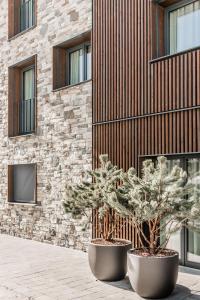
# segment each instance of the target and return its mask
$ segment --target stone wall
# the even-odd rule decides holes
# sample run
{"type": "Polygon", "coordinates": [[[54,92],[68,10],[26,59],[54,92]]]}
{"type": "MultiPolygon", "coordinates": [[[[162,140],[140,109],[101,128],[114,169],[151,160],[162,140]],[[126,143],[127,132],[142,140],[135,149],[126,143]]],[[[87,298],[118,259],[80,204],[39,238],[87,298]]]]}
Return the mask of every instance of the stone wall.
{"type": "Polygon", "coordinates": [[[65,215],[61,203],[66,182],[79,180],[83,170],[91,168],[92,128],[91,81],[76,86],[68,87],[56,92],[52,92],[52,47],[91,29],[92,18],[91,9],[91,0],[37,0],[37,26],[25,33],[8,41],[8,6],[8,0],[0,0],[0,7],[0,129],[0,231],[5,233],[52,243],[63,246],[72,247],[85,250],[85,246],[88,240],[90,232],[82,232],[81,222],[73,220],[70,215],[65,215]],[[8,67],[13,65],[37,53],[37,134],[28,136],[8,138],[8,67]],[[8,164],[37,163],[37,195],[38,205],[13,204],[7,203],[8,186],[7,182],[8,164]]]}

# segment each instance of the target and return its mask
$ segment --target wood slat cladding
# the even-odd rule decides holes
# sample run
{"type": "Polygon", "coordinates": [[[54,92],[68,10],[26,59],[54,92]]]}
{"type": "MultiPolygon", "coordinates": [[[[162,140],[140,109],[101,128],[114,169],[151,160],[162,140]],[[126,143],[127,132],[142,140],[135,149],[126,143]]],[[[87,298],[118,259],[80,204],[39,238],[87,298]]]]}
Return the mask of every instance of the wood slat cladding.
{"type": "MultiPolygon", "coordinates": [[[[94,0],[93,5],[93,141],[93,166],[97,167],[99,154],[108,153],[111,161],[126,170],[133,165],[139,172],[140,156],[152,155],[200,152],[200,50],[196,49],[170,56],[165,56],[164,31],[164,6],[178,1],[162,1],[162,6],[152,0],[106,0],[94,0]]],[[[137,232],[127,224],[117,236],[133,240],[134,245],[138,245],[137,232]]],[[[93,236],[98,236],[98,225],[97,216],[94,211],[93,236]]],[[[116,219],[117,225],[121,224],[124,220],[116,219]]]]}
{"type": "Polygon", "coordinates": [[[117,0],[119,1],[110,0],[106,1],[98,0],[94,2],[94,24],[93,33],[94,41],[93,46],[94,64],[93,68],[94,82],[94,96],[93,119],[94,123],[99,122],[124,118],[173,109],[188,107],[196,105],[200,104],[199,86],[200,74],[200,50],[191,51],[170,57],[166,57],[158,61],[150,62],[152,58],[156,58],[158,54],[164,54],[164,32],[163,27],[164,21],[163,12],[163,8],[154,2],[141,0],[117,0]],[[159,33],[155,28],[159,27],[159,33]],[[156,40],[156,35],[159,35],[156,40]]]}
{"type": "Polygon", "coordinates": [[[105,124],[100,124],[93,127],[93,151],[94,165],[96,168],[99,153],[108,153],[113,163],[126,170],[131,166],[138,168],[139,160],[139,156],[158,154],[170,154],[181,153],[200,152],[200,108],[183,111],[165,113],[146,117],[141,117],[133,119],[105,124]]]}
{"type": "Polygon", "coordinates": [[[196,106],[200,106],[200,49],[191,51],[170,57],[166,57],[151,63],[151,76],[150,80],[151,84],[151,94],[148,98],[148,106],[147,113],[152,113],[196,106]]]}
{"type": "Polygon", "coordinates": [[[94,40],[93,47],[93,58],[94,64],[93,68],[94,82],[94,101],[93,118],[94,122],[98,122],[136,115],[141,115],[145,112],[147,104],[146,100],[148,96],[148,72],[150,72],[149,64],[149,60],[151,56],[151,50],[149,46],[151,39],[149,27],[150,25],[150,17],[152,4],[151,1],[141,0],[117,0],[119,1],[110,0],[106,1],[98,0],[93,2],[93,17],[94,21],[93,30],[93,36],[94,40]]]}

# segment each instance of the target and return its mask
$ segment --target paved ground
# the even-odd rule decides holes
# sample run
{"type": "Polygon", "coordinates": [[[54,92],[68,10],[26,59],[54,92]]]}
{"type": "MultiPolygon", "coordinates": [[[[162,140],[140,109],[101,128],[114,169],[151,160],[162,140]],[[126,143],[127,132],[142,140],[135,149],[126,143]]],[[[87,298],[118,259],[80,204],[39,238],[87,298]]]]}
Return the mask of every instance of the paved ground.
{"type": "MultiPolygon", "coordinates": [[[[114,299],[119,300],[123,299],[130,300],[141,299],[131,290],[127,279],[123,281],[115,283],[105,283],[97,281],[91,274],[88,266],[86,254],[78,251],[58,247],[50,245],[12,237],[4,235],[0,235],[0,300],[58,300],[83,299],[87,300],[106,299],[114,299]]],[[[174,293],[169,299],[175,300],[200,300],[200,272],[184,269],[180,270],[178,285],[174,293]]]]}

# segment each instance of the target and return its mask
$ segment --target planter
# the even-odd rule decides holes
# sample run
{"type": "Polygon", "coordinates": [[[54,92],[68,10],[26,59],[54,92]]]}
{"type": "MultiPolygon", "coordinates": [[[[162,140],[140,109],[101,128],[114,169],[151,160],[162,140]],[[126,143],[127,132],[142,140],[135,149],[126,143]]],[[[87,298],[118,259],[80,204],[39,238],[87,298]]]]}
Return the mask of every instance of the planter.
{"type": "Polygon", "coordinates": [[[137,255],[132,252],[135,250],[128,250],[128,273],[130,282],[133,288],[141,297],[146,298],[156,299],[160,298],[164,298],[170,295],[175,287],[177,280],[178,275],[179,255],[175,251],[175,254],[171,256],[143,256],[137,255]]]}
{"type": "Polygon", "coordinates": [[[102,244],[98,244],[99,239],[91,241],[89,245],[88,252],[89,264],[92,272],[97,279],[104,281],[118,281],[124,278],[127,272],[127,251],[131,249],[132,245],[131,241],[117,239],[115,240],[124,243],[119,245],[117,244],[106,245],[102,244]]]}

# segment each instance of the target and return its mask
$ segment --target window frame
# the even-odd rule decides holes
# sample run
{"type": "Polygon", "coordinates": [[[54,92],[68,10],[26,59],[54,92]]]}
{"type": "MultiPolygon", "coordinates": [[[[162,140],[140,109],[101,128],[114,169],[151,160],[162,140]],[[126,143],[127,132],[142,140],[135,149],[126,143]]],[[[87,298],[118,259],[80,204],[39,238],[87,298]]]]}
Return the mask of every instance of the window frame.
{"type": "Polygon", "coordinates": [[[37,130],[37,55],[33,55],[25,60],[19,62],[14,65],[8,66],[8,138],[12,138],[29,135],[36,134],[37,130]],[[23,90],[23,71],[30,69],[30,68],[34,68],[34,103],[35,107],[34,122],[34,130],[29,132],[21,133],[20,130],[20,114],[19,109],[23,96],[22,94],[23,90]]]}
{"type": "Polygon", "coordinates": [[[89,41],[84,43],[83,43],[70,48],[67,48],[66,51],[67,52],[66,55],[67,55],[66,64],[67,71],[66,74],[66,84],[67,86],[71,86],[75,85],[80,84],[86,81],[91,80],[91,78],[89,79],[87,79],[87,72],[88,74],[87,67],[87,48],[91,46],[91,42],[89,41]],[[70,65],[70,54],[71,54],[76,51],[78,51],[79,50],[83,50],[83,80],[76,83],[70,83],[70,72],[71,74],[70,65]]]}
{"type": "Polygon", "coordinates": [[[16,164],[8,165],[8,194],[7,201],[9,204],[13,204],[30,205],[36,205],[37,203],[37,164],[35,163],[23,163],[19,164],[16,164]],[[34,188],[34,197],[33,201],[29,201],[23,202],[18,200],[14,200],[14,167],[19,166],[26,166],[24,165],[33,166],[34,168],[34,177],[35,181],[34,188]]]}
{"type": "Polygon", "coordinates": [[[33,8],[32,21],[33,21],[31,26],[26,28],[22,29],[21,22],[21,0],[8,0],[8,41],[9,41],[23,34],[36,27],[37,25],[37,0],[33,0],[33,8]]]}
{"type": "Polygon", "coordinates": [[[197,48],[200,48],[200,45],[180,51],[176,51],[175,53],[170,53],[170,13],[180,8],[182,8],[186,6],[195,2],[197,1],[195,0],[181,0],[180,2],[176,3],[165,8],[164,19],[164,31],[165,39],[164,43],[165,47],[165,55],[175,55],[179,53],[190,51],[197,48]]]}

